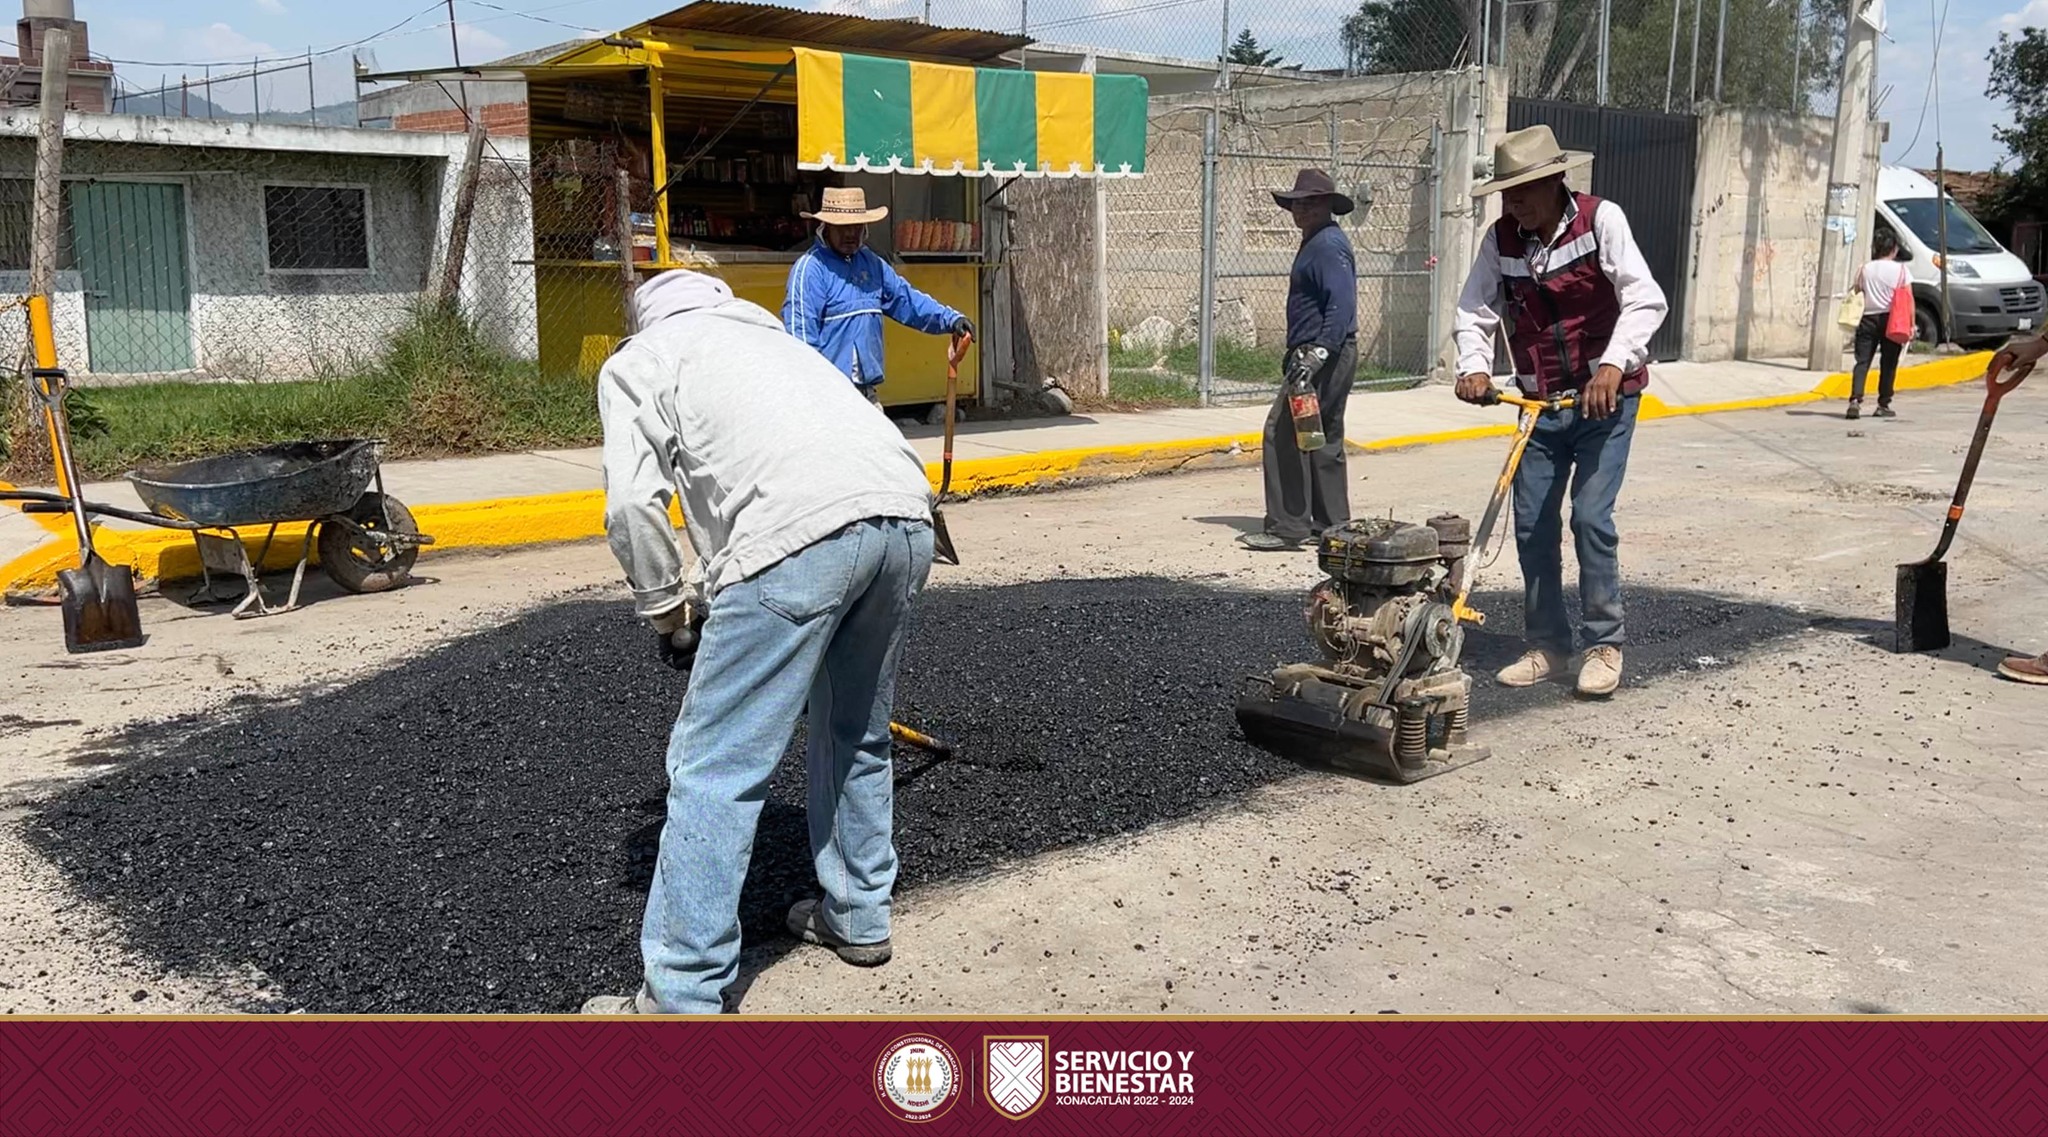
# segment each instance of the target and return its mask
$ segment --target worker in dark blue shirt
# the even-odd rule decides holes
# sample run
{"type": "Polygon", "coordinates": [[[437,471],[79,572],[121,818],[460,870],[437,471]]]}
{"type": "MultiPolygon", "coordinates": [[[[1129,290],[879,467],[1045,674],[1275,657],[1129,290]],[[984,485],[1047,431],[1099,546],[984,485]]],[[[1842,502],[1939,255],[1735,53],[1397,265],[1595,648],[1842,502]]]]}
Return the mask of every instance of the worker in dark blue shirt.
{"type": "Polygon", "coordinates": [[[1277,205],[1290,212],[1303,238],[1290,275],[1283,384],[1265,427],[1263,450],[1265,513],[1263,531],[1239,537],[1247,548],[1264,551],[1290,551],[1312,542],[1323,530],[1349,522],[1344,409],[1356,376],[1356,267],[1352,244],[1335,218],[1350,214],[1355,205],[1323,170],[1301,170],[1292,190],[1273,193],[1277,205]],[[1311,453],[1297,446],[1287,389],[1305,376],[1320,402],[1325,445],[1311,453]]]}

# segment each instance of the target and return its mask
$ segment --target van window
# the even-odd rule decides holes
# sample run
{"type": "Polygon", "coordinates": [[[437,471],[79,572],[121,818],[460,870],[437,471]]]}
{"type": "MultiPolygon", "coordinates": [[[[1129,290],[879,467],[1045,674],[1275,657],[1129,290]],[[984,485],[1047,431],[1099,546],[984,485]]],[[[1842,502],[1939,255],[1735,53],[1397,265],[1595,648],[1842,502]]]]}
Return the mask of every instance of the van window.
{"type": "MultiPolygon", "coordinates": [[[[1948,252],[1963,255],[2000,252],[2001,248],[1970,215],[1951,199],[1946,199],[1948,252]]],[[[1941,247],[1936,198],[1889,199],[1885,204],[1927,247],[1938,251],[1941,247]]]]}

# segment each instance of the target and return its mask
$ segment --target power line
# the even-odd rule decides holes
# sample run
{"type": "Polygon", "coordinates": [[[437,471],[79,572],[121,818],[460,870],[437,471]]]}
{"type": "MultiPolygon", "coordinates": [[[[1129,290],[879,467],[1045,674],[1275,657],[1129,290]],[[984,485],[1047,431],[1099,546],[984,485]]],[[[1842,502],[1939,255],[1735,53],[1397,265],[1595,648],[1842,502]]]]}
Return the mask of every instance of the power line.
{"type": "Polygon", "coordinates": [[[513,17],[594,35],[604,34],[603,30],[570,23],[537,15],[537,12],[577,6],[594,0],[577,0],[526,11],[516,10],[482,0],[464,0],[474,6],[501,12],[513,17]]]}
{"type": "Polygon", "coordinates": [[[1930,20],[1935,26],[1927,87],[1923,97],[1922,107],[1911,142],[1899,153],[1899,161],[1902,165],[1917,146],[1921,136],[1930,102],[1936,109],[1937,141],[1941,134],[1939,115],[1938,86],[1941,47],[1948,10],[1948,0],[1941,0],[1941,8],[1938,18],[1933,9],[1935,0],[1930,0],[1930,20]]]}
{"type": "MultiPolygon", "coordinates": [[[[364,45],[387,37],[410,25],[421,17],[442,8],[443,0],[436,0],[425,8],[381,31],[357,40],[335,45],[312,53],[316,57],[323,57],[364,45]]],[[[232,59],[201,61],[157,61],[113,58],[101,56],[106,62],[131,66],[158,67],[163,68],[223,65],[240,62],[232,59]]],[[[291,58],[302,60],[306,58],[303,52],[291,58]]]]}
{"type": "Polygon", "coordinates": [[[1119,8],[1109,9],[1089,15],[1042,22],[1034,26],[1033,32],[1104,22],[1130,16],[1150,13],[1215,2],[1212,0],[1154,0],[1149,3],[1142,3],[1119,8]]]}

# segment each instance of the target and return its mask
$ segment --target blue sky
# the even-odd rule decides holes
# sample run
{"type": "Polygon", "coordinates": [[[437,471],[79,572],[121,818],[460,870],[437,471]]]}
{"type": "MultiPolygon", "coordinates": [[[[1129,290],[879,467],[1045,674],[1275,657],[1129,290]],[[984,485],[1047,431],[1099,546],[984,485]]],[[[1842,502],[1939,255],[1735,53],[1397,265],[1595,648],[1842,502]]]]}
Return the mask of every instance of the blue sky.
{"type": "MultiPolygon", "coordinates": [[[[363,48],[385,69],[446,63],[451,49],[444,5],[420,0],[76,0],[97,52],[121,61],[119,72],[133,88],[199,78],[208,62],[219,72],[247,69],[251,58],[270,60],[377,36],[363,48]]],[[[2004,107],[1985,96],[1986,53],[2000,31],[2048,23],[2048,0],[1890,0],[1888,41],[1880,46],[1879,89],[1889,88],[1880,110],[1894,125],[1885,159],[1932,166],[1936,133],[1935,100],[1929,98],[1935,28],[1947,6],[1939,60],[1940,129],[1949,163],[1959,169],[1985,169],[2001,156],[1989,129],[2005,117],[2004,107]]],[[[1213,56],[1221,34],[1221,0],[931,0],[934,23],[1017,28],[1020,3],[1028,4],[1032,33],[1052,42],[1088,42],[1167,55],[1213,56]]],[[[457,34],[465,60],[485,59],[585,34],[583,29],[615,30],[681,4],[680,0],[456,0],[457,34]]],[[[1336,24],[1353,5],[1342,0],[1234,0],[1233,21],[1292,58],[1320,64],[1337,58],[1336,24]]],[[[324,104],[352,95],[349,50],[323,55],[315,70],[316,96],[324,104]]],[[[264,106],[301,111],[308,103],[303,71],[262,78],[264,106]]],[[[883,17],[917,16],[925,0],[813,0],[808,5],[883,17]]],[[[238,111],[252,105],[247,79],[215,89],[216,101],[238,111]]]]}

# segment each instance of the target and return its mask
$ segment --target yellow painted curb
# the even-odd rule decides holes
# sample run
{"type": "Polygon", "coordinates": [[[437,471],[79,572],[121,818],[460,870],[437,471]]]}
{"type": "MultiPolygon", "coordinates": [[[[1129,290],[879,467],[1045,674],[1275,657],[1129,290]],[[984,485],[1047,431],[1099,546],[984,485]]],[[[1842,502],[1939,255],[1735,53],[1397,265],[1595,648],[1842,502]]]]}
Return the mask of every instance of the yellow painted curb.
{"type": "MultiPolygon", "coordinates": [[[[1896,374],[1896,390],[1921,390],[1953,385],[1971,381],[1984,375],[1994,352],[1977,352],[1901,367],[1896,374]]],[[[1827,399],[1846,399],[1850,394],[1852,378],[1848,372],[1832,374],[1815,389],[1815,394],[1827,399]]]]}
{"type": "MultiPolygon", "coordinates": [[[[1058,485],[1070,486],[1182,471],[1256,464],[1263,444],[1262,433],[1246,433],[1198,439],[1057,450],[955,462],[950,495],[960,498],[1058,485]]],[[[437,538],[429,552],[460,548],[499,548],[583,540],[604,535],[603,492],[594,490],[474,502],[418,505],[412,508],[421,530],[437,538]]],[[[181,579],[201,575],[196,548],[187,534],[176,530],[99,528],[94,536],[97,549],[110,563],[131,565],[145,579],[181,579]]],[[[58,535],[0,566],[0,589],[27,590],[51,587],[57,572],[76,563],[76,544],[65,525],[53,525],[43,515],[28,515],[58,535]]],[[[1639,417],[1650,419],[1777,407],[1847,397],[1851,376],[1836,372],[1806,393],[1675,407],[1645,393],[1639,417]]],[[[1991,352],[1935,360],[1899,369],[1897,387],[1902,390],[1928,389],[1971,381],[1985,373],[1991,352]]],[[[1504,436],[1513,432],[1510,422],[1346,444],[1350,450],[1368,453],[1504,436]]],[[[272,571],[295,565],[307,526],[281,526],[262,567],[272,571]]],[[[261,549],[263,530],[240,532],[252,560],[261,549]]],[[[936,491],[942,470],[936,462],[927,466],[927,476],[936,491]]]]}

